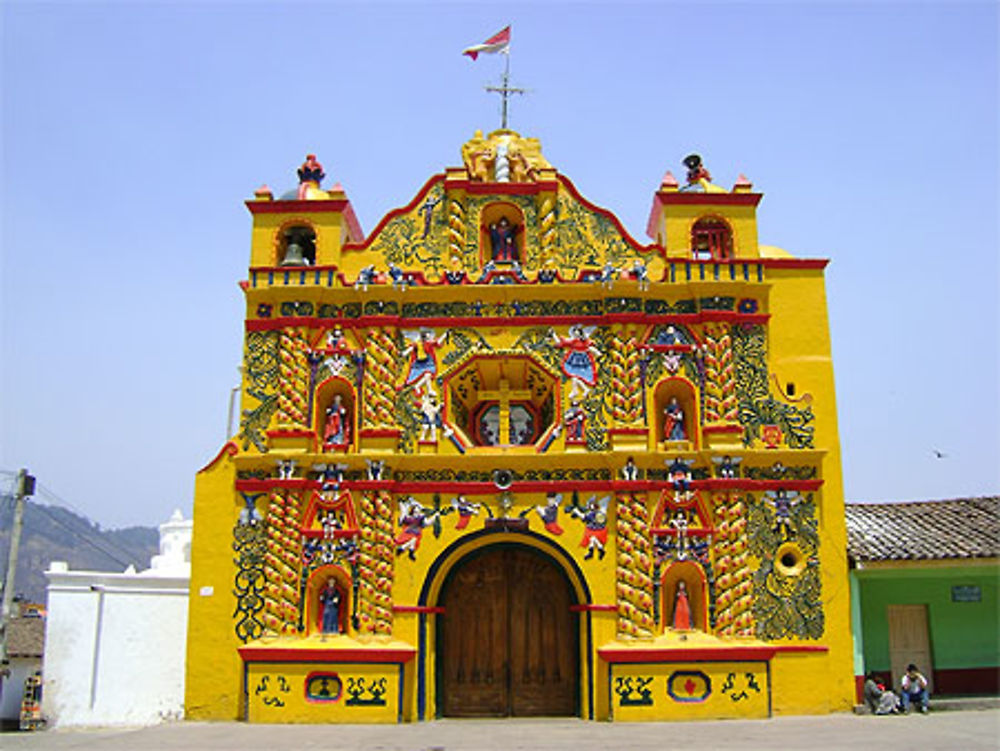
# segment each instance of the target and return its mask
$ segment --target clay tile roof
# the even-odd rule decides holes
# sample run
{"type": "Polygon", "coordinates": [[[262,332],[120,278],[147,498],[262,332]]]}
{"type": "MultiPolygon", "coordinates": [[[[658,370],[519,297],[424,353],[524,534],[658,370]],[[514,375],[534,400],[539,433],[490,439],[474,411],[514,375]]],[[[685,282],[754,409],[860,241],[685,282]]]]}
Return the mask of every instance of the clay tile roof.
{"type": "Polygon", "coordinates": [[[942,559],[987,558],[1000,556],[1000,496],[976,498],[898,503],[846,503],[846,514],[849,556],[856,561],[918,560],[942,559]]]}
{"type": "Polygon", "coordinates": [[[20,657],[24,658],[41,657],[43,653],[44,645],[45,622],[43,618],[37,617],[20,617],[12,619],[9,623],[7,631],[8,643],[8,653],[11,658],[20,657]]]}

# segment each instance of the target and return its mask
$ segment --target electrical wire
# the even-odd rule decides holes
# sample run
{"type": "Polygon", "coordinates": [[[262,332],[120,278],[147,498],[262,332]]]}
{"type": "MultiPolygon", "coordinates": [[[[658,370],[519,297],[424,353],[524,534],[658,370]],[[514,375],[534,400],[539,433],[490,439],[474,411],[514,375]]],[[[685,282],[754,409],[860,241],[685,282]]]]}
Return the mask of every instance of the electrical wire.
{"type": "MultiPolygon", "coordinates": [[[[136,565],[134,559],[134,553],[108,539],[100,538],[101,545],[78,528],[75,528],[52,513],[47,505],[35,500],[28,499],[32,507],[43,513],[52,521],[67,531],[77,539],[88,545],[119,565],[127,567],[136,565]],[[123,555],[130,560],[124,560],[114,553],[123,555]]],[[[85,520],[90,521],[85,513],[47,487],[36,481],[36,494],[44,497],[51,502],[51,506],[64,508],[74,513],[85,520]]],[[[0,476],[11,478],[9,491],[0,495],[0,499],[13,502],[15,496],[14,487],[18,473],[6,470],[0,470],[0,476]]],[[[95,534],[88,528],[89,535],[95,534]]]]}

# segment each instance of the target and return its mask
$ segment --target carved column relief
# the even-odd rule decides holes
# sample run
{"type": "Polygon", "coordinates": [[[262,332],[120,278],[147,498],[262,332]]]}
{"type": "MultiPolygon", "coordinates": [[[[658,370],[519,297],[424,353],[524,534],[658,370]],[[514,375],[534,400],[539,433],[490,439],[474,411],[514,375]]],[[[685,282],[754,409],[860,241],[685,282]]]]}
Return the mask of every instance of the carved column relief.
{"type": "Polygon", "coordinates": [[[266,521],[267,537],[265,559],[265,607],[264,620],[267,632],[274,634],[296,634],[299,617],[298,601],[300,570],[300,544],[298,532],[301,510],[298,495],[284,490],[273,490],[270,497],[266,521]]]}
{"type": "Polygon", "coordinates": [[[308,428],[309,419],[307,415],[310,379],[310,368],[308,360],[309,348],[304,330],[300,327],[286,327],[281,330],[279,355],[280,361],[280,374],[277,417],[279,425],[286,427],[308,428]]]}
{"type": "Polygon", "coordinates": [[[540,197],[539,214],[539,229],[540,251],[541,260],[543,264],[554,256],[557,235],[556,228],[556,202],[554,193],[545,193],[540,197]]]}
{"type": "Polygon", "coordinates": [[[457,196],[451,196],[448,201],[448,241],[449,255],[451,259],[463,259],[466,240],[466,210],[461,199],[457,196]]]}
{"type": "Polygon", "coordinates": [[[363,635],[391,636],[393,628],[392,597],[391,593],[393,580],[394,555],[391,495],[384,491],[368,491],[361,498],[361,539],[359,547],[358,575],[360,580],[359,587],[359,633],[363,635]]]}
{"type": "Polygon", "coordinates": [[[397,347],[394,329],[386,328],[370,329],[365,340],[366,365],[363,376],[363,392],[364,394],[361,428],[385,428],[394,427],[396,422],[395,413],[397,366],[397,347]]]}
{"type": "Polygon", "coordinates": [[[718,575],[716,582],[716,621],[718,633],[725,636],[753,636],[752,597],[752,572],[749,565],[746,506],[742,498],[737,494],[719,493],[714,496],[717,517],[716,568],[718,575]]]}
{"type": "Polygon", "coordinates": [[[642,422],[642,405],[643,393],[641,380],[640,357],[636,339],[627,328],[616,327],[611,331],[609,354],[611,377],[611,414],[616,427],[629,427],[640,426],[642,422]]]}
{"type": "Polygon", "coordinates": [[[617,553],[616,584],[618,615],[618,635],[643,638],[652,638],[655,623],[653,612],[653,583],[650,573],[652,566],[652,548],[649,519],[644,496],[639,494],[619,493],[616,500],[617,512],[617,553]]]}
{"type": "Polygon", "coordinates": [[[704,397],[705,423],[736,423],[738,419],[738,411],[732,341],[728,328],[723,325],[709,325],[704,328],[705,358],[705,386],[704,397]]]}

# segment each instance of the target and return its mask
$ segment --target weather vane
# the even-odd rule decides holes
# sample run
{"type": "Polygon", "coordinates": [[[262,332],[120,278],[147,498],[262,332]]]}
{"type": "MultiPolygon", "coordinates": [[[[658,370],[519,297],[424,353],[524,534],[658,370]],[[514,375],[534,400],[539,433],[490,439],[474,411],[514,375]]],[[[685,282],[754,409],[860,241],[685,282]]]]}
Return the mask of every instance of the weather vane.
{"type": "Polygon", "coordinates": [[[499,53],[505,55],[505,65],[501,86],[485,86],[486,91],[500,93],[502,102],[501,129],[508,129],[508,102],[511,94],[523,94],[527,91],[521,88],[511,87],[509,83],[510,55],[509,51],[511,32],[511,27],[507,26],[501,31],[491,37],[481,44],[470,46],[461,53],[468,56],[475,61],[480,53],[495,54],[499,53]]]}

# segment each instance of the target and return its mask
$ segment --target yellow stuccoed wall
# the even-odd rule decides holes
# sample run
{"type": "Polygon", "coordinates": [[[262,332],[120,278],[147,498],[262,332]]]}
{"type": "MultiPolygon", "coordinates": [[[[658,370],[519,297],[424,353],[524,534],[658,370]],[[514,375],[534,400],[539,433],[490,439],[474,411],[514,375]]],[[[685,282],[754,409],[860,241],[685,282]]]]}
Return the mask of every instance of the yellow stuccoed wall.
{"type": "MultiPolygon", "coordinates": [[[[431,179],[407,206],[391,213],[362,244],[344,192],[313,189],[314,201],[277,202],[261,192],[247,204],[253,215],[247,297],[247,348],[239,433],[197,477],[185,707],[188,718],[286,722],[392,722],[434,718],[441,699],[436,655],[442,584],[476,551],[493,544],[515,544],[545,556],[564,574],[577,604],[578,716],[600,720],[700,719],[846,711],[854,701],[840,455],[822,264],[759,253],[755,213],[760,194],[717,189],[701,194],[665,185],[655,195],[652,227],[665,244],[642,246],[626,235],[611,215],[591,205],[516,134],[496,132],[484,141],[522,147],[536,170],[511,183],[472,180],[474,162],[431,179]],[[468,367],[514,371],[526,362],[551,389],[551,422],[535,446],[479,447],[468,444],[469,425],[457,427],[464,451],[439,431],[437,442],[420,443],[416,396],[405,380],[410,366],[402,351],[421,326],[452,334],[436,353],[438,378],[430,384],[445,402],[445,424],[458,420],[459,376],[468,367]],[[314,579],[303,587],[305,517],[320,492],[350,494],[363,561],[382,561],[388,573],[357,576],[390,594],[392,624],[379,633],[365,616],[341,635],[318,634],[314,579]],[[797,503],[814,502],[820,592],[811,594],[795,576],[780,580],[811,614],[822,612],[823,633],[806,635],[802,623],[775,637],[777,619],[762,627],[754,602],[763,591],[753,577],[765,563],[751,546],[762,525],[781,529],[770,494],[782,488],[798,489],[797,503]],[[644,539],[637,513],[651,523],[663,503],[679,501],[665,466],[677,458],[691,461],[697,505],[691,528],[710,527],[701,560],[714,589],[715,626],[684,632],[669,627],[663,592],[656,591],[658,614],[643,604],[642,572],[669,585],[671,561],[692,561],[678,553],[668,514],[644,539]],[[812,410],[812,447],[794,447],[785,433],[768,444],[750,416],[709,419],[708,393],[743,394],[727,381],[725,340],[711,353],[708,338],[728,334],[734,340],[740,326],[761,326],[766,348],[766,395],[783,409],[812,410]],[[585,404],[598,449],[568,442],[564,422],[573,386],[560,370],[564,352],[546,343],[553,333],[566,340],[575,321],[596,327],[598,384],[585,404]],[[439,517],[440,529],[425,527],[413,560],[392,541],[401,533],[399,501],[410,496],[426,510],[448,508],[459,491],[498,515],[504,492],[491,478],[497,468],[514,472],[506,518],[527,520],[525,529],[489,533],[484,509],[460,530],[456,513],[439,517]],[[523,218],[520,273],[531,282],[550,269],[561,274],[555,283],[518,283],[509,265],[497,265],[510,284],[489,284],[479,240],[481,212],[498,203],[518,206],[523,218]],[[691,261],[689,243],[692,223],[705,216],[725,219],[733,232],[734,262],[691,261]],[[347,450],[322,451],[322,413],[332,397],[330,388],[353,397],[351,443],[347,450]],[[586,556],[583,522],[566,512],[575,489],[580,503],[607,497],[605,556],[586,556]],[[306,224],[317,233],[316,267],[275,267],[281,231],[306,224]],[[342,326],[347,350],[366,353],[362,392],[347,357],[343,380],[321,383],[332,352],[325,340],[334,325],[342,326]],[[663,413],[669,395],[687,390],[688,441],[663,442],[663,413]],[[561,536],[547,531],[536,511],[549,492],[562,492],[561,536]],[[392,406],[387,423],[365,423],[360,417],[379,388],[392,406]],[[656,343],[670,322],[695,339],[686,349],[656,343]],[[337,465],[346,473],[337,489],[324,491],[316,465],[337,465]],[[394,287],[387,275],[389,262],[431,283],[394,287]],[[740,459],[738,480],[718,479],[722,456],[740,459]],[[365,460],[385,460],[392,479],[369,480],[365,460]],[[649,284],[616,273],[639,261],[648,271],[649,284]],[[369,264],[380,274],[365,291],[354,283],[369,264]],[[624,482],[621,468],[631,456],[644,477],[624,482]],[[632,401],[642,355],[652,375],[632,401]],[[437,285],[444,271],[465,271],[464,284],[437,285]],[[327,676],[329,696],[309,695],[317,675],[327,676]],[[721,597],[730,580],[751,598],[721,597]],[[296,460],[291,479],[281,479],[278,461],[296,460]],[[605,283],[584,276],[601,274],[606,260],[616,271],[605,283]],[[728,569],[748,544],[747,569],[728,569]],[[260,421],[254,417],[271,398],[277,406],[260,421]],[[257,539],[256,554],[239,547],[239,539],[257,539]],[[660,543],[641,560],[634,545],[660,543]],[[425,226],[421,207],[430,202],[432,221],[425,226]],[[296,629],[299,607],[304,607],[305,630],[296,629]],[[795,482],[781,465],[810,478],[795,482]],[[471,484],[454,478],[458,470],[476,478],[471,484]],[[418,312],[422,307],[442,311],[431,319],[418,312]]],[[[353,576],[346,554],[334,551],[341,576],[353,576]]],[[[808,529],[787,538],[809,552],[808,529]]],[[[746,378],[748,363],[732,357],[737,378],[746,378]]]]}

